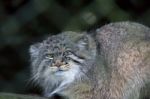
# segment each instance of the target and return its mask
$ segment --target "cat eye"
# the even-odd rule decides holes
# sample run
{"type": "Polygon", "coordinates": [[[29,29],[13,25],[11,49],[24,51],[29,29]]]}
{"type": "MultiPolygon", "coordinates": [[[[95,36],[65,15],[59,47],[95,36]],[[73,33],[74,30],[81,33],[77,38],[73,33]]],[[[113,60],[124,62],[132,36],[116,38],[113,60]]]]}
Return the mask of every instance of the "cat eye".
{"type": "Polygon", "coordinates": [[[52,60],[54,56],[53,54],[47,54],[46,53],[45,58],[48,59],[52,60]]]}
{"type": "Polygon", "coordinates": [[[71,60],[71,58],[70,57],[66,57],[67,60],[71,60]]]}
{"type": "Polygon", "coordinates": [[[69,50],[68,50],[64,52],[63,55],[64,56],[71,55],[73,53],[69,50]]]}
{"type": "Polygon", "coordinates": [[[66,51],[68,55],[69,54],[73,54],[73,51],[70,49],[66,51]]]}

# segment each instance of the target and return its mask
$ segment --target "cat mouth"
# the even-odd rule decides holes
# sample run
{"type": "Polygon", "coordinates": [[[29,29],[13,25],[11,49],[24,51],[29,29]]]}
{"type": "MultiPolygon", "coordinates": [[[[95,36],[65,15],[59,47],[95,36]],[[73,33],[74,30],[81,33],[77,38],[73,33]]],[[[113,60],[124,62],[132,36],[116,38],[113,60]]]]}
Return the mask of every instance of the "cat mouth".
{"type": "Polygon", "coordinates": [[[58,70],[53,73],[57,76],[58,76],[62,75],[66,72],[68,71],[67,70],[65,71],[63,70],[58,70]]]}
{"type": "Polygon", "coordinates": [[[64,72],[69,70],[70,69],[70,65],[68,64],[64,65],[62,65],[58,67],[59,66],[54,66],[50,67],[53,72],[53,73],[64,72]]]}
{"type": "Polygon", "coordinates": [[[55,72],[64,72],[69,70],[65,70],[58,68],[59,69],[55,72]]]}
{"type": "Polygon", "coordinates": [[[70,69],[69,64],[65,65],[63,65],[57,68],[56,72],[55,70],[55,75],[61,76],[59,75],[64,75],[64,73],[68,72],[70,69]]]}

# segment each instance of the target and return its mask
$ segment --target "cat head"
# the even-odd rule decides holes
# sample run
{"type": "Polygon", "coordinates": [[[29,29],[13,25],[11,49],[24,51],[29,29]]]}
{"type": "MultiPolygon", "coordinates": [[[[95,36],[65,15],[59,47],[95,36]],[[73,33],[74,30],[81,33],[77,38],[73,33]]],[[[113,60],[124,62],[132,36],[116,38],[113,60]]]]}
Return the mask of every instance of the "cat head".
{"type": "Polygon", "coordinates": [[[92,37],[84,33],[67,32],[60,34],[48,37],[48,38],[40,43],[36,43],[38,44],[31,45],[30,50],[32,66],[32,70],[34,74],[34,75],[38,75],[37,77],[41,76],[46,77],[50,77],[50,79],[54,77],[54,80],[56,76],[57,77],[65,78],[66,77],[78,75],[78,73],[83,72],[80,70],[88,70],[94,61],[95,60],[96,52],[96,46],[95,42],[92,38],[92,37]]]}

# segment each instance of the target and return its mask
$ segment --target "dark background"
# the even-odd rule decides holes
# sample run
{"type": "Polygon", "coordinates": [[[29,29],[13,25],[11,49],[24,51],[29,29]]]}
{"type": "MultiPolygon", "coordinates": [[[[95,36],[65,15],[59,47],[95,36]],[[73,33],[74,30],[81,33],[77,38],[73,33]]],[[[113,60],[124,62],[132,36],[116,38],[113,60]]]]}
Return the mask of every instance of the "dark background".
{"type": "Polygon", "coordinates": [[[35,42],[39,41],[45,36],[49,34],[54,34],[59,33],[62,31],[70,30],[75,31],[87,31],[96,29],[103,25],[111,22],[122,21],[133,21],[141,23],[145,25],[150,26],[150,0],[0,0],[0,92],[7,92],[27,94],[38,94],[42,91],[36,85],[29,81],[30,74],[29,55],[29,51],[28,53],[29,46],[35,42]]]}

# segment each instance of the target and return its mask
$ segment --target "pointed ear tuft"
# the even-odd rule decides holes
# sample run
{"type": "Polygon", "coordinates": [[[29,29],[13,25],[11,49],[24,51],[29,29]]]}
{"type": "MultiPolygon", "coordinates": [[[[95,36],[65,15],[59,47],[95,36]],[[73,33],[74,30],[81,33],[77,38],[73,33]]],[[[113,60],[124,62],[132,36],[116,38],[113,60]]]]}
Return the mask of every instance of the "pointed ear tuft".
{"type": "Polygon", "coordinates": [[[32,56],[37,56],[39,53],[39,49],[41,45],[41,43],[37,43],[32,45],[31,44],[29,51],[32,56]]]}

